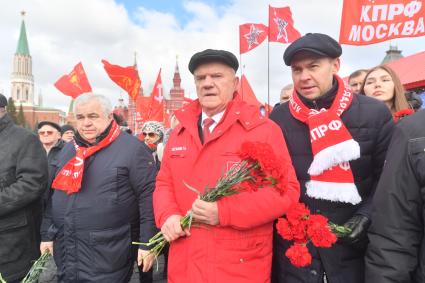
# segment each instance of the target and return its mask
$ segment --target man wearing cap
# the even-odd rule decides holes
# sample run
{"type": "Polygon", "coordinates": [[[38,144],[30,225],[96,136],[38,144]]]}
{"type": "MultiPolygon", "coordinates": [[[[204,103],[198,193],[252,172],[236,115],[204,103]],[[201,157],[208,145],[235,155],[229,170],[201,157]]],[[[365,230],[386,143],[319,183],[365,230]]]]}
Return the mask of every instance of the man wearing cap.
{"type": "Polygon", "coordinates": [[[41,121],[38,125],[37,130],[38,128],[38,134],[41,142],[47,154],[49,154],[50,150],[58,144],[61,140],[61,127],[57,124],[53,122],[49,121],[41,121]]]}
{"type": "Polygon", "coordinates": [[[75,130],[73,126],[69,124],[66,124],[61,127],[61,137],[63,141],[68,142],[72,141],[75,135],[75,130]]]}
{"type": "MultiPolygon", "coordinates": [[[[54,176],[51,176],[53,170],[52,166],[54,167],[58,162],[57,158],[58,154],[62,149],[66,143],[61,138],[61,127],[57,124],[53,122],[49,121],[42,121],[37,125],[38,131],[38,135],[41,142],[46,152],[48,161],[49,170],[49,174],[51,181],[54,176]]],[[[52,192],[50,188],[45,191],[43,198],[43,208],[44,210],[48,199],[52,192]]],[[[52,184],[48,184],[49,186],[52,184]]]]}
{"type": "Polygon", "coordinates": [[[170,244],[168,279],[170,283],[251,282],[270,282],[272,243],[272,221],[287,211],[289,207],[299,199],[299,186],[294,173],[282,133],[276,125],[259,113],[258,108],[249,105],[239,99],[237,93],[238,79],[235,74],[239,64],[236,57],[228,51],[207,49],[192,56],[189,65],[189,71],[193,74],[198,98],[175,114],[180,123],[172,132],[165,150],[154,194],[154,209],[157,226],[161,228],[165,238],[170,244]],[[271,188],[260,189],[254,192],[244,192],[223,198],[215,202],[203,202],[184,183],[196,188],[202,193],[206,186],[214,186],[222,174],[240,161],[238,154],[241,144],[246,141],[270,143],[287,169],[287,193],[282,194],[271,188]],[[197,225],[193,225],[190,230],[183,231],[180,225],[180,220],[190,209],[197,225]]]}
{"type": "Polygon", "coordinates": [[[24,128],[14,125],[11,118],[6,111],[7,102],[6,97],[0,94],[0,273],[7,282],[20,282],[30,268],[32,264],[40,255],[39,249],[40,239],[39,229],[41,220],[41,197],[46,188],[47,176],[47,159],[41,143],[35,135],[24,128]]]}
{"type": "Polygon", "coordinates": [[[273,273],[275,282],[330,282],[359,283],[364,282],[364,257],[367,244],[366,232],[370,222],[371,202],[384,162],[386,153],[393,129],[391,114],[383,103],[361,95],[353,94],[349,88],[337,74],[340,67],[341,46],[332,38],[324,34],[310,33],[293,42],[285,51],[284,56],[285,64],[291,67],[294,90],[289,103],[285,103],[274,109],[270,116],[280,127],[286,139],[288,147],[301,187],[301,201],[309,207],[312,213],[325,215],[331,222],[351,228],[351,232],[339,239],[335,245],[328,249],[318,249],[308,246],[313,258],[311,266],[304,268],[297,268],[291,265],[284,255],[290,243],[276,235],[274,250],[274,268],[273,273]]]}

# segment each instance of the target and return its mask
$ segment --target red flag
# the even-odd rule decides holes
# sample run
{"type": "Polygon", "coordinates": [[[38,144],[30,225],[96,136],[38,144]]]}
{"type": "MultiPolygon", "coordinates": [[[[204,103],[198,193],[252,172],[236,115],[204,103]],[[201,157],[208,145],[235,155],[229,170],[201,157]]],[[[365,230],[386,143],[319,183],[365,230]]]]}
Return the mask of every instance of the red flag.
{"type": "Polygon", "coordinates": [[[83,67],[82,63],[80,61],[74,68],[71,72],[67,75],[62,76],[54,85],[57,89],[66,95],[74,98],[78,97],[81,93],[91,92],[92,90],[83,67]]]}
{"type": "Polygon", "coordinates": [[[241,99],[249,104],[260,107],[262,105],[258,100],[255,95],[245,75],[242,75],[241,78],[239,85],[238,91],[241,96],[241,99]]]}
{"type": "Polygon", "coordinates": [[[141,96],[137,96],[136,103],[136,120],[137,122],[142,124],[148,120],[148,116],[150,111],[150,107],[151,99],[150,97],[141,96]]]}
{"type": "Polygon", "coordinates": [[[240,54],[246,53],[246,52],[250,51],[258,46],[267,38],[268,32],[268,28],[264,24],[260,24],[248,23],[239,26],[240,34],[240,54]]]}
{"type": "Polygon", "coordinates": [[[163,122],[164,116],[164,104],[163,89],[161,75],[161,69],[160,69],[153,89],[150,98],[151,99],[148,120],[153,120],[163,122]]]}
{"type": "Polygon", "coordinates": [[[294,41],[301,36],[300,32],[294,28],[294,23],[292,18],[292,14],[289,7],[280,8],[269,6],[269,42],[274,42],[289,43],[294,41]]]}
{"type": "Polygon", "coordinates": [[[117,65],[113,65],[106,61],[107,60],[102,60],[103,65],[104,63],[104,68],[108,75],[111,79],[113,81],[119,86],[125,90],[134,101],[136,101],[136,99],[139,94],[141,83],[137,70],[135,66],[122,67],[117,65]]]}
{"type": "Polygon", "coordinates": [[[365,45],[377,43],[396,38],[409,37],[417,37],[425,35],[425,27],[424,23],[425,13],[425,6],[422,1],[402,0],[393,1],[383,0],[376,0],[372,1],[366,0],[344,0],[343,7],[339,41],[343,44],[356,45],[365,45]]]}

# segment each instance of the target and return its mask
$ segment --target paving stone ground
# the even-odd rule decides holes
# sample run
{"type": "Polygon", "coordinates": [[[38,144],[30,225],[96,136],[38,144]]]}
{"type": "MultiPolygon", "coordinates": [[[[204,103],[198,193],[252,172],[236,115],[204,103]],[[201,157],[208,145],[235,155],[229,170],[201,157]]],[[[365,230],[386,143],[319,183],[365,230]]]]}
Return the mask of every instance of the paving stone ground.
{"type": "MultiPolygon", "coordinates": [[[[40,277],[39,283],[57,283],[56,276],[56,267],[53,260],[51,260],[45,265],[45,269],[40,277]]],[[[153,267],[154,269],[153,278],[153,282],[158,283],[166,283],[167,281],[164,277],[163,271],[164,265],[164,259],[161,255],[158,259],[158,272],[157,270],[156,263],[153,267]]],[[[135,264],[133,275],[130,281],[130,283],[139,283],[139,276],[138,272],[139,272],[137,267],[135,264]]]]}

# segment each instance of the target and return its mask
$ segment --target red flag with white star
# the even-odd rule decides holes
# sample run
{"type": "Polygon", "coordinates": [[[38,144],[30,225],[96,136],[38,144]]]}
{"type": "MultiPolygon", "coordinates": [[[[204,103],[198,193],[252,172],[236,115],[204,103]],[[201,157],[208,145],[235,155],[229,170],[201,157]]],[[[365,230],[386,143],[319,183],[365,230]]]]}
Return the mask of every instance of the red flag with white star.
{"type": "Polygon", "coordinates": [[[73,69],[68,75],[64,75],[55,82],[54,86],[60,91],[64,94],[73,98],[78,97],[81,93],[91,92],[92,90],[83,67],[82,63],[80,61],[73,69]]]}
{"type": "Polygon", "coordinates": [[[135,101],[140,91],[141,81],[139,77],[138,72],[135,66],[122,67],[117,65],[111,65],[107,60],[102,60],[103,65],[104,63],[104,68],[108,75],[111,79],[113,81],[127,92],[131,98],[135,101]]]}
{"type": "Polygon", "coordinates": [[[161,69],[160,69],[154,86],[150,97],[151,100],[149,113],[148,116],[148,120],[153,120],[161,122],[163,122],[164,116],[164,102],[163,89],[161,75],[161,69]]]}
{"type": "Polygon", "coordinates": [[[295,29],[293,20],[292,18],[292,14],[289,7],[280,8],[269,6],[269,42],[291,43],[302,36],[299,31],[295,29]]]}
{"type": "Polygon", "coordinates": [[[246,53],[246,52],[250,51],[258,46],[267,38],[268,32],[268,27],[263,24],[246,23],[246,24],[241,25],[239,26],[240,34],[240,54],[246,53]]]}

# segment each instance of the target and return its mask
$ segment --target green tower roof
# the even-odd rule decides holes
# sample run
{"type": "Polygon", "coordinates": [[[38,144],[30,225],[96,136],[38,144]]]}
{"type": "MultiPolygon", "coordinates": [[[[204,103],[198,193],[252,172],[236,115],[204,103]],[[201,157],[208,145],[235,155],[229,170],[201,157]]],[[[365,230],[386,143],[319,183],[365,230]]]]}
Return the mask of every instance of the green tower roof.
{"type": "Polygon", "coordinates": [[[22,20],[20,33],[16,54],[25,55],[30,55],[27,38],[26,34],[26,30],[24,20],[22,20]]]}

